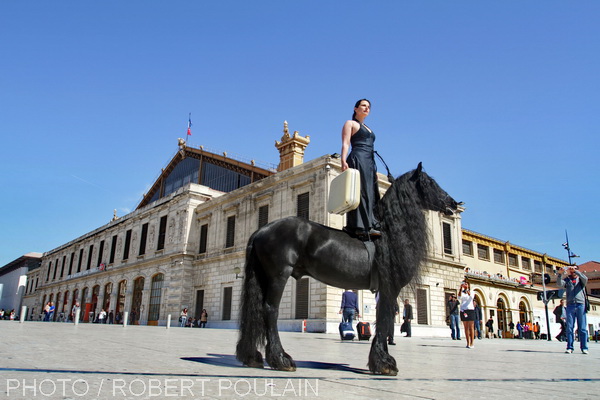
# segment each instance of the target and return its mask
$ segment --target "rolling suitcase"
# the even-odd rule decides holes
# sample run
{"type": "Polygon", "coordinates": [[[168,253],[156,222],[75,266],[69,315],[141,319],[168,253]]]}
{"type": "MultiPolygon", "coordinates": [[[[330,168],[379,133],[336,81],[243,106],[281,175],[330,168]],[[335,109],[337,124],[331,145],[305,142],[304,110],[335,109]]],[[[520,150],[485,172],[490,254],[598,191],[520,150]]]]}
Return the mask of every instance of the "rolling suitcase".
{"type": "Polygon", "coordinates": [[[339,326],[339,328],[341,340],[353,340],[355,336],[355,334],[351,324],[347,322],[342,321],[339,326]]]}
{"type": "Polygon", "coordinates": [[[358,170],[349,168],[348,169],[333,179],[330,186],[330,190],[328,202],[328,212],[342,215],[357,208],[360,202],[360,174],[358,170]]]}
{"type": "Polygon", "coordinates": [[[357,324],[358,340],[370,340],[371,334],[370,323],[368,322],[360,322],[357,324]]]}

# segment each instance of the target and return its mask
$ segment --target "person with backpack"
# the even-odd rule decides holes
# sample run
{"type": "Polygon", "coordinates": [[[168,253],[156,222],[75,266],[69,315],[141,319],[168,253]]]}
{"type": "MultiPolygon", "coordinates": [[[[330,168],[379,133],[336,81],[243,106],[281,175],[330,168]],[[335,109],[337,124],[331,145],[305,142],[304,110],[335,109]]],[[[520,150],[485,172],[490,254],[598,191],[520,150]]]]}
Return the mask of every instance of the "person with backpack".
{"type": "Polygon", "coordinates": [[[457,296],[454,294],[452,294],[449,301],[447,303],[447,311],[449,318],[451,333],[452,340],[460,340],[460,316],[459,311],[460,303],[457,299],[457,296]]]}

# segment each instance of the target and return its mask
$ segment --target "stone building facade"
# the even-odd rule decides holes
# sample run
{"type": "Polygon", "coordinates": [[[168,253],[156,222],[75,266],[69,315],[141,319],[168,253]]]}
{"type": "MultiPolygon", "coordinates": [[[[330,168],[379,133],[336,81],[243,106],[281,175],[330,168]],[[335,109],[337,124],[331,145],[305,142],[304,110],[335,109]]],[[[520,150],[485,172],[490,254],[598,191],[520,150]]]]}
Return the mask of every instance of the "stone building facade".
{"type": "MultiPolygon", "coordinates": [[[[208,327],[235,328],[237,324],[246,244],[251,234],[262,225],[280,218],[297,215],[340,230],[344,224],[344,217],[326,212],[330,181],[341,172],[340,159],[328,154],[305,163],[301,156],[309,140],[296,133],[289,135],[286,123],[281,141],[276,143],[282,161],[278,171],[257,168],[254,162],[244,163],[198,149],[193,149],[180,142],[180,151],[168,166],[135,211],[44,254],[40,268],[31,272],[28,280],[40,282],[36,287],[28,284],[23,302],[30,309],[28,319],[38,319],[43,306],[48,300],[56,303],[56,320],[67,320],[75,301],[81,303],[82,321],[89,321],[102,309],[113,313],[116,323],[126,315],[130,324],[166,325],[169,315],[175,323],[182,309],[187,308],[189,317],[198,318],[203,308],[209,315],[208,327]],[[211,182],[221,176],[231,177],[217,188],[211,182]]],[[[419,282],[404,289],[400,300],[408,298],[414,307],[413,335],[448,336],[446,301],[465,276],[471,281],[484,309],[484,320],[491,315],[502,326],[519,319],[533,320],[539,316],[544,304],[536,300],[537,284],[523,284],[519,276],[527,277],[538,268],[538,261],[548,266],[564,265],[564,262],[463,229],[461,225],[461,211],[452,217],[429,211],[426,215],[430,233],[430,253],[419,282]],[[488,259],[479,256],[479,245],[488,247],[488,259]],[[496,259],[496,248],[504,251],[504,260],[496,259]],[[511,264],[514,253],[520,258],[517,266],[511,264]],[[523,261],[527,259],[531,262],[529,271],[523,261]]],[[[301,330],[304,325],[310,332],[336,332],[340,317],[338,313],[343,289],[331,287],[310,278],[288,281],[280,307],[279,322],[281,330],[301,330]]],[[[358,292],[363,319],[375,321],[375,297],[367,290],[358,292]]],[[[383,194],[389,186],[388,179],[380,174],[380,189],[383,194]]]]}

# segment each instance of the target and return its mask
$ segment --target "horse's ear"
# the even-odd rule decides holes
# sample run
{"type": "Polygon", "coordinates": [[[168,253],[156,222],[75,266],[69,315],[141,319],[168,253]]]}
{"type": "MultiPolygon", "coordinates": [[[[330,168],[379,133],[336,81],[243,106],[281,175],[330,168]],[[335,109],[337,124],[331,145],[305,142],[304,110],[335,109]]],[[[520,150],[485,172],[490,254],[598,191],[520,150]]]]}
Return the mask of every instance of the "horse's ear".
{"type": "Polygon", "coordinates": [[[420,176],[422,171],[422,162],[419,162],[419,163],[412,176],[410,179],[410,180],[414,181],[418,179],[419,179],[420,176]]]}

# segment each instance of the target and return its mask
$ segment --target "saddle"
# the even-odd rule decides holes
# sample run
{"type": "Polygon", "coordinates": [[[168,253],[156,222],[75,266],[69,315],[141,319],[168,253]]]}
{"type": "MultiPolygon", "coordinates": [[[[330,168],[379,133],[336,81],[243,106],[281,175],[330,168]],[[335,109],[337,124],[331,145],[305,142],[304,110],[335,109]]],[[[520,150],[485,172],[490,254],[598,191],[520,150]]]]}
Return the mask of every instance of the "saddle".
{"type": "Polygon", "coordinates": [[[354,234],[347,230],[344,226],[343,230],[345,233],[354,238],[360,239],[367,251],[368,255],[368,261],[371,269],[370,274],[370,282],[369,289],[372,293],[376,293],[379,289],[379,275],[377,267],[374,263],[375,247],[374,243],[371,237],[367,235],[362,236],[354,234]]]}

